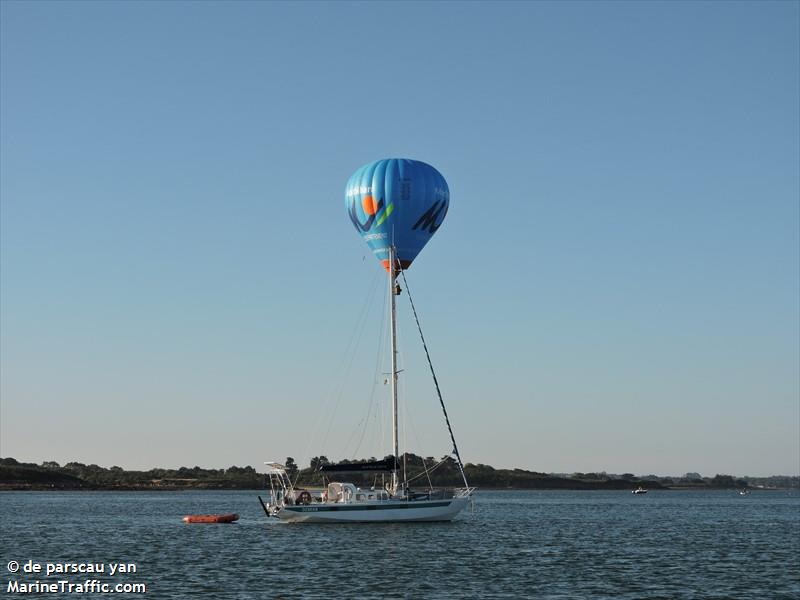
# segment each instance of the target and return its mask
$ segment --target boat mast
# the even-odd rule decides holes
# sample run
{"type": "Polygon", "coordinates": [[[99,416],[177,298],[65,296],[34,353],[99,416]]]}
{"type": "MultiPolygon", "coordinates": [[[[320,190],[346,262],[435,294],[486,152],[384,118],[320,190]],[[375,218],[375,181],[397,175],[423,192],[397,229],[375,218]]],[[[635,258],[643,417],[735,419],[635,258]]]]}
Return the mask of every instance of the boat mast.
{"type": "Polygon", "coordinates": [[[392,473],[392,478],[391,489],[392,494],[396,494],[398,487],[398,462],[399,458],[398,431],[398,407],[397,384],[397,354],[396,331],[396,302],[395,298],[396,292],[395,284],[396,270],[396,258],[394,245],[390,245],[389,250],[389,289],[391,321],[390,329],[391,349],[391,373],[392,415],[392,434],[394,463],[392,473]]]}

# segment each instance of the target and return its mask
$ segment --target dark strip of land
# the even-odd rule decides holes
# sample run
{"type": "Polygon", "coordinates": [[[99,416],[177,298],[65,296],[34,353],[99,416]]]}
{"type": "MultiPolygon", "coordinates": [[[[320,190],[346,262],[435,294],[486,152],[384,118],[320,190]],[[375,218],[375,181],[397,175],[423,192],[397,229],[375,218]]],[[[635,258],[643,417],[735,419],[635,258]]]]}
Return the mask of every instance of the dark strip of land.
{"type": "MultiPolygon", "coordinates": [[[[116,466],[108,468],[73,462],[63,465],[50,461],[39,464],[20,462],[12,458],[0,458],[0,490],[175,490],[198,489],[263,489],[268,486],[264,476],[251,466],[222,469],[204,469],[199,467],[174,469],[126,470],[116,466]]],[[[550,474],[520,469],[496,469],[488,465],[467,463],[465,469],[470,485],[485,489],[623,490],[641,486],[650,489],[687,488],[800,488],[800,477],[743,478],[719,474],[712,478],[703,478],[694,472],[679,478],[650,476],[638,477],[629,473],[618,475],[603,473],[550,474]]],[[[438,461],[408,453],[401,459],[412,487],[425,488],[463,485],[456,462],[446,457],[438,461]]],[[[309,467],[300,470],[291,458],[287,458],[286,465],[292,479],[305,486],[323,485],[320,465],[331,464],[325,456],[313,458],[309,467]]],[[[381,475],[373,473],[354,473],[341,476],[346,480],[362,486],[382,485],[381,475]]]]}

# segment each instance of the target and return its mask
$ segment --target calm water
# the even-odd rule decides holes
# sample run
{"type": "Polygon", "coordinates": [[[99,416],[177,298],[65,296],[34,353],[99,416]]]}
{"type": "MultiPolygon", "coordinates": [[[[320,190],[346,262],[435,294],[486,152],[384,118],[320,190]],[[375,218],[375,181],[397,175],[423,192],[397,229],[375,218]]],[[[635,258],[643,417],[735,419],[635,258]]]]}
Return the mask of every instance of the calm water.
{"type": "Polygon", "coordinates": [[[146,583],[148,598],[184,598],[202,594],[220,598],[461,598],[800,599],[800,493],[764,490],[742,498],[732,491],[698,492],[663,491],[636,497],[627,492],[477,492],[474,511],[449,524],[386,525],[290,525],[266,521],[253,492],[69,493],[0,493],[0,595],[5,595],[9,579],[83,582],[87,575],[9,575],[7,561],[135,562],[138,573],[101,577],[113,583],[146,583]],[[180,519],[185,513],[238,512],[243,518],[234,525],[184,525],[180,519]]]}

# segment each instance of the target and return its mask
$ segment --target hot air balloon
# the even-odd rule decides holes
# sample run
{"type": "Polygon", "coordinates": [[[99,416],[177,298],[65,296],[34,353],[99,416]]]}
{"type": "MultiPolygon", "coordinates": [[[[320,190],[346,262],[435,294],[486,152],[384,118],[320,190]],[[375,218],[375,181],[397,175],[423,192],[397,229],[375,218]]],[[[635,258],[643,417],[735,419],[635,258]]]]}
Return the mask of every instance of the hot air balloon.
{"type": "Polygon", "coordinates": [[[388,272],[390,248],[394,246],[398,268],[407,269],[418,254],[441,225],[449,207],[449,188],[443,176],[433,167],[423,162],[409,159],[383,159],[363,165],[348,180],[345,192],[345,203],[350,219],[359,233],[388,272]]]}

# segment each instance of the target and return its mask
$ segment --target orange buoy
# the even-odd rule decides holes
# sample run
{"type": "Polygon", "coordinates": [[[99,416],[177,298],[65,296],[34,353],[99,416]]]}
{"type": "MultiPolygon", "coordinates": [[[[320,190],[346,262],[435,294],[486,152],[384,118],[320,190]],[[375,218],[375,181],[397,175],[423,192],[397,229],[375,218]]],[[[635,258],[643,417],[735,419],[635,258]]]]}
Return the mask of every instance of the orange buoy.
{"type": "Polygon", "coordinates": [[[232,514],[216,515],[212,514],[202,515],[188,515],[182,518],[185,523],[230,523],[238,520],[240,515],[233,513],[232,514]]]}

